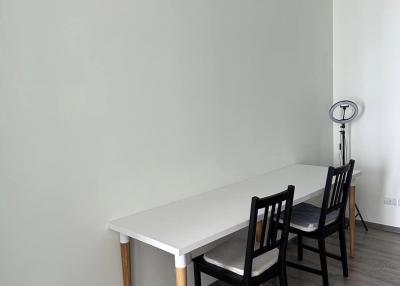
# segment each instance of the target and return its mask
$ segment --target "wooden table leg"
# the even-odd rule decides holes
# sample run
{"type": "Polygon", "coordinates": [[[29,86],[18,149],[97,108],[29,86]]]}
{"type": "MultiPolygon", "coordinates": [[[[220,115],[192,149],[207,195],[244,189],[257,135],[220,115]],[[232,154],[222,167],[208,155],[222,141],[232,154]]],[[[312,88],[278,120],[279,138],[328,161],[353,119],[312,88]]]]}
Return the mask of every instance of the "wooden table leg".
{"type": "Polygon", "coordinates": [[[256,227],[256,242],[260,242],[261,240],[262,228],[263,220],[261,220],[257,222],[256,227]]]}
{"type": "Polygon", "coordinates": [[[176,286],[186,286],[187,284],[187,269],[186,267],[184,268],[176,268],[176,286]]]}
{"type": "Polygon", "coordinates": [[[176,277],[176,286],[187,286],[187,266],[191,261],[191,255],[189,254],[185,254],[187,255],[180,255],[182,256],[176,255],[175,257],[176,277]]]}
{"type": "Polygon", "coordinates": [[[123,285],[126,286],[132,286],[131,273],[131,266],[130,245],[130,241],[129,237],[124,235],[120,234],[121,258],[122,263],[123,281],[123,285]]]}
{"type": "Polygon", "coordinates": [[[355,257],[355,194],[356,190],[355,186],[351,186],[350,190],[349,191],[349,228],[350,248],[350,257],[353,258],[355,257]]]}

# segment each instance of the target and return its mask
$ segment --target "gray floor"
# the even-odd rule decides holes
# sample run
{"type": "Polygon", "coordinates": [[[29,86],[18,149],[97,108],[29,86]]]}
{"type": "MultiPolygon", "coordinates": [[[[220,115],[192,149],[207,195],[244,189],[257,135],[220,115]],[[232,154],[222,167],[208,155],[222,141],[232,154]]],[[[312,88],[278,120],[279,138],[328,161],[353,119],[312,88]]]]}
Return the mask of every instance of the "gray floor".
{"type": "MultiPolygon", "coordinates": [[[[329,280],[331,286],[340,286],[344,285],[359,286],[389,286],[400,285],[400,234],[391,233],[372,229],[366,234],[361,226],[357,226],[356,249],[356,258],[349,260],[349,278],[343,278],[340,262],[329,258],[328,259],[329,280]]],[[[295,286],[316,286],[322,285],[321,277],[316,275],[296,270],[292,268],[288,268],[288,284],[295,286]]],[[[303,263],[314,267],[319,268],[319,258],[317,254],[304,250],[304,259],[303,263]]],[[[337,237],[327,238],[327,245],[328,251],[335,253],[339,253],[337,237]]],[[[297,249],[294,241],[289,244],[288,251],[288,260],[293,261],[297,261],[296,257],[297,249]]],[[[280,285],[276,280],[272,280],[265,285],[280,285]]],[[[225,286],[228,284],[217,282],[212,286],[225,286]]]]}

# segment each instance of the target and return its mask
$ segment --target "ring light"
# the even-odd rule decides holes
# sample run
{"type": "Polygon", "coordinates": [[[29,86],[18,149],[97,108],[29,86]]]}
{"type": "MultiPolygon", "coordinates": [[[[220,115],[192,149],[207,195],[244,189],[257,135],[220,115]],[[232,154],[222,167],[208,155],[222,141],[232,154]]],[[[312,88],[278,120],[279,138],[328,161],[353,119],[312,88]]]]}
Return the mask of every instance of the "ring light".
{"type": "Polygon", "coordinates": [[[332,121],[339,124],[345,124],[350,122],[356,118],[358,114],[358,106],[352,101],[347,100],[343,100],[336,103],[330,108],[329,112],[329,116],[332,121]],[[341,117],[337,117],[337,114],[340,114],[341,117]]]}

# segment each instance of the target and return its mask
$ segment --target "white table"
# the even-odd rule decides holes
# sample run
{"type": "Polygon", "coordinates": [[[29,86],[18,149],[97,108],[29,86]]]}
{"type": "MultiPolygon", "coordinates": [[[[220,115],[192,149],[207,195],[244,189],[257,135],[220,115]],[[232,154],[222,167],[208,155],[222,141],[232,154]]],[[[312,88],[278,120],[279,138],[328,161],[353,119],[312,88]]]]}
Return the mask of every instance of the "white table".
{"type": "MultiPolygon", "coordinates": [[[[320,194],[324,190],[328,167],[295,164],[280,169],[208,192],[115,220],[109,223],[110,229],[120,233],[121,253],[123,269],[124,286],[131,286],[130,243],[130,238],[138,240],[173,254],[175,259],[177,286],[187,286],[186,267],[191,261],[191,252],[210,243],[235,232],[247,226],[249,221],[250,205],[252,196],[265,197],[285,190],[289,184],[295,185],[294,205],[300,203],[320,194]]],[[[359,175],[360,171],[354,171],[353,178],[359,175]]],[[[352,241],[354,242],[354,232],[350,232],[352,241]]],[[[350,244],[354,252],[354,243],[350,244]]],[[[353,228],[355,224],[349,223],[353,228]]]]}

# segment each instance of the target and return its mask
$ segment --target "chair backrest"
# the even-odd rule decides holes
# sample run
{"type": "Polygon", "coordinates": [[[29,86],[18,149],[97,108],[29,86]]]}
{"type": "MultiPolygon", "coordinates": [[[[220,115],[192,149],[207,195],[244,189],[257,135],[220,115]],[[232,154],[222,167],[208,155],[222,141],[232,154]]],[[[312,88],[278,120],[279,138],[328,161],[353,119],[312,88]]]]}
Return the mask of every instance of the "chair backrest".
{"type": "Polygon", "coordinates": [[[351,159],[348,164],[337,168],[329,167],[328,172],[324,193],[319,223],[319,229],[327,224],[326,217],[335,218],[338,220],[344,220],[346,207],[348,198],[348,194],[351,184],[355,161],[351,159]]]}
{"type": "Polygon", "coordinates": [[[279,248],[279,259],[284,260],[286,256],[286,250],[289,232],[289,227],[294,195],[295,186],[288,186],[287,190],[271,196],[263,198],[253,197],[252,199],[247,241],[246,253],[244,269],[244,277],[251,278],[253,259],[275,248],[279,248]],[[256,236],[258,219],[260,216],[262,217],[261,230],[256,236]],[[278,222],[283,219],[283,226],[280,232],[280,237],[278,237],[278,222]],[[255,242],[257,236],[260,240],[255,242]]]}

